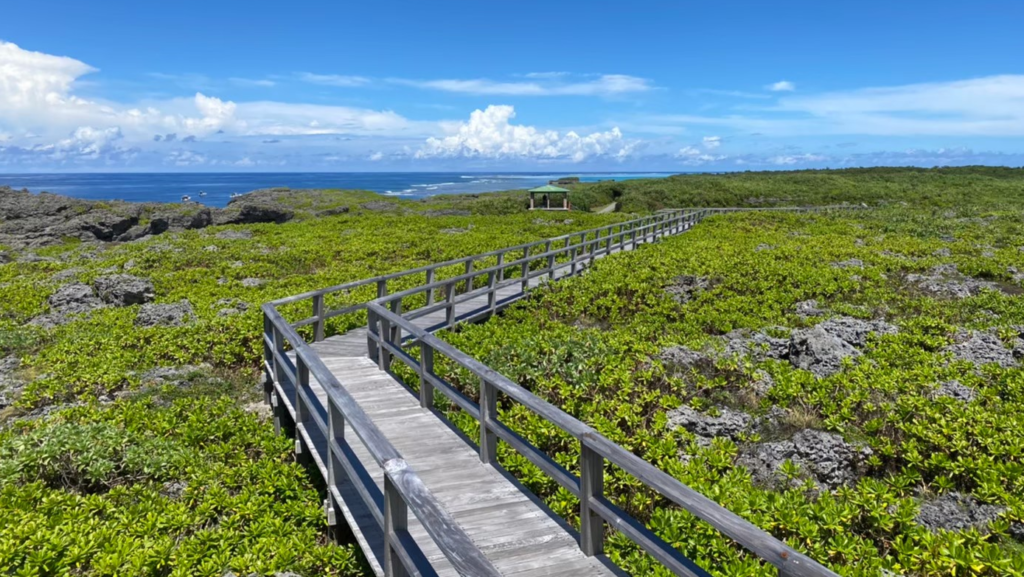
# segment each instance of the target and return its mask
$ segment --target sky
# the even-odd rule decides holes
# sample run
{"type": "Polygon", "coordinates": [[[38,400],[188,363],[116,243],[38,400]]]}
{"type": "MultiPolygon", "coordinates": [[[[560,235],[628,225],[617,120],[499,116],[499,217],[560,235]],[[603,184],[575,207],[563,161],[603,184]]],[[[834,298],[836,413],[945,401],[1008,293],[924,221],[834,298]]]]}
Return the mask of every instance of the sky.
{"type": "Polygon", "coordinates": [[[1024,2],[877,1],[682,2],[537,1],[339,2],[148,2],[113,0],[98,2],[35,0],[5,3],[0,19],[0,172],[233,171],[715,171],[891,165],[1024,165],[1024,2]]]}

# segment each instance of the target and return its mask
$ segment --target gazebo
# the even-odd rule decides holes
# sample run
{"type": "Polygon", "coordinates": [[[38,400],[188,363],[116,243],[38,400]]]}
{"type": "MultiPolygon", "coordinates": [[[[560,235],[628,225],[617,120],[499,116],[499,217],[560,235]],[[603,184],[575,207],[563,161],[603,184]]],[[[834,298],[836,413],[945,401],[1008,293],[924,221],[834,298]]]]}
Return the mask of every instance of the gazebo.
{"type": "Polygon", "coordinates": [[[569,190],[555,186],[549,185],[546,185],[528,190],[530,196],[530,210],[564,210],[568,211],[571,207],[568,198],[569,190]],[[552,207],[552,196],[562,194],[561,202],[552,207]],[[536,196],[538,193],[542,195],[538,202],[536,196]]]}

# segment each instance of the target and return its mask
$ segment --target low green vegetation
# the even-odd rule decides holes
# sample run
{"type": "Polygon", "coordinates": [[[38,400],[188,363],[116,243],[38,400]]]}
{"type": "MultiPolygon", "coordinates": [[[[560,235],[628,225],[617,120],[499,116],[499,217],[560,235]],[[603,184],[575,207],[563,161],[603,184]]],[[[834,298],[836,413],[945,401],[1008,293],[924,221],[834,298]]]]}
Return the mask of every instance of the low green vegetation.
{"type": "MultiPolygon", "coordinates": [[[[350,576],[369,574],[355,544],[328,539],[319,492],[265,416],[260,391],[262,303],[292,294],[611,223],[666,206],[764,206],[850,202],[884,208],[836,215],[739,214],[712,218],[680,238],[600,261],[586,276],[557,283],[496,319],[443,337],[699,491],[846,575],[1024,575],[1024,447],[1021,440],[1024,374],[1018,366],[957,361],[955,350],[975,333],[1000,340],[1011,360],[1024,319],[1021,297],[1024,175],[1019,169],[934,169],[893,169],[682,176],[661,180],[582,184],[573,189],[573,205],[582,210],[618,201],[623,214],[525,213],[522,192],[398,202],[360,191],[289,199],[298,219],[287,223],[219,226],[117,244],[69,242],[27,251],[8,250],[0,263],[0,573],[22,575],[222,575],[225,571],[350,576]],[[747,328],[780,339],[836,316],[890,323],[897,332],[871,334],[835,373],[819,378],[788,360],[727,353],[730,331],[747,328]],[[786,482],[769,487],[743,462],[753,446],[787,441],[807,428],[868,450],[853,477],[828,487],[805,462],[785,463],[786,482]],[[111,275],[129,275],[152,282],[152,304],[107,304],[53,322],[55,294],[69,285],[93,286],[111,275]],[[919,521],[922,508],[952,494],[977,518],[958,528],[927,527],[919,521]],[[680,406],[703,418],[745,413],[751,425],[730,435],[701,436],[680,416],[680,406]],[[920,281],[940,268],[982,285],[965,298],[931,293],[920,281]],[[144,307],[186,303],[179,322],[139,323],[144,307]],[[690,365],[665,352],[679,345],[704,357],[690,365]],[[821,315],[797,309],[814,299],[821,315]],[[954,380],[960,396],[939,393],[954,380]],[[190,366],[171,375],[153,369],[190,366]]],[[[616,470],[608,469],[607,490],[617,503],[704,566],[721,575],[773,575],[775,571],[616,470]]],[[[577,467],[575,442],[518,406],[502,403],[501,419],[570,469],[577,467]]],[[[502,444],[501,461],[572,523],[578,503],[502,444]]],[[[612,558],[636,576],[665,572],[621,537],[611,536],[607,547],[612,558]]],[[[365,324],[365,313],[331,318],[328,335],[365,324]]],[[[437,369],[473,396],[476,382],[441,361],[437,369]]],[[[331,308],[371,299],[373,287],[328,299],[331,308]]],[[[311,311],[288,306],[284,314],[296,321],[311,311]]],[[[470,419],[451,410],[452,419],[472,433],[470,419]]]]}
{"type": "Polygon", "coordinates": [[[956,168],[875,168],[679,175],[666,178],[580,184],[573,187],[570,199],[575,208],[588,211],[617,201],[624,212],[649,211],[669,207],[760,207],[817,205],[837,203],[865,203],[872,206],[889,204],[966,209],[999,207],[1024,201],[1024,169],[1000,167],[960,167],[956,168]]]}
{"type": "MultiPolygon", "coordinates": [[[[304,575],[370,575],[355,544],[331,544],[320,499],[308,473],[293,461],[292,441],[277,435],[263,413],[260,380],[262,317],[259,304],[288,295],[597,226],[623,218],[576,215],[449,216],[448,204],[383,201],[370,193],[337,194],[351,212],[301,222],[215,227],[122,244],[86,245],[76,241],[30,251],[35,258],[0,265],[0,361],[18,360],[17,369],[0,376],[0,397],[7,377],[24,384],[13,405],[0,409],[7,426],[0,425],[0,575],[220,575],[229,570],[241,575],[291,571],[304,575]],[[53,311],[48,299],[64,285],[85,284],[120,273],[152,281],[156,305],[187,302],[193,313],[179,326],[138,326],[141,305],[97,307],[50,329],[30,322],[53,311]],[[183,374],[163,379],[153,368],[193,366],[183,374]],[[363,211],[355,201],[383,203],[363,211]]],[[[327,328],[334,334],[365,323],[365,313],[332,319],[327,328]]],[[[327,302],[329,306],[366,301],[371,294],[359,292],[327,302]]],[[[289,310],[298,319],[310,311],[289,310]]]]}
{"type": "MultiPolygon", "coordinates": [[[[1024,312],[1018,268],[1024,269],[1024,233],[1020,208],[967,217],[910,209],[886,209],[829,215],[739,214],[711,218],[683,236],[601,261],[586,275],[558,282],[491,321],[443,335],[445,339],[709,497],[845,575],[1024,575],[1024,436],[1024,372],[1018,367],[1024,312]],[[885,323],[892,328],[873,333],[832,373],[819,378],[789,361],[726,349],[741,334],[783,337],[834,317],[885,323]],[[846,481],[829,487],[810,457],[791,455],[779,472],[786,478],[769,487],[745,465],[744,456],[769,442],[778,447],[804,429],[835,434],[859,452],[861,468],[846,481]],[[935,294],[926,280],[938,266],[952,283],[986,283],[964,298],[935,294]],[[953,498],[946,528],[926,526],[922,511],[953,498]],[[965,347],[981,344],[992,359],[962,360],[965,347]],[[722,415],[749,417],[748,425],[726,433],[722,415]],[[963,396],[943,392],[943,384],[956,383],[963,396]],[[681,405],[690,418],[669,424],[681,405]],[[800,314],[811,300],[818,312],[800,314]],[[991,335],[980,344],[969,335],[991,335]]],[[[606,469],[606,493],[681,551],[718,575],[774,575],[774,570],[743,551],[706,524],[673,507],[620,470],[606,469]]],[[[500,419],[572,471],[577,467],[578,443],[515,402],[503,402],[500,419]]],[[[578,501],[502,443],[499,460],[565,518],[576,521],[578,501]]],[[[668,574],[619,535],[609,540],[609,554],[634,575],[668,574]]],[[[476,395],[476,380],[445,362],[438,369],[470,395],[476,395]]],[[[473,436],[476,422],[453,408],[448,414],[473,436]]]]}

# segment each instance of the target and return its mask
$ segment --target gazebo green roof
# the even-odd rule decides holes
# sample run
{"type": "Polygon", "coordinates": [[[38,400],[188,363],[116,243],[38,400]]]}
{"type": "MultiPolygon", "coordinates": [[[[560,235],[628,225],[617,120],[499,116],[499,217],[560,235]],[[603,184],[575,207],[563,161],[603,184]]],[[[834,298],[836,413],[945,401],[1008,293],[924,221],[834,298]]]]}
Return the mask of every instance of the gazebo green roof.
{"type": "Polygon", "coordinates": [[[547,185],[528,190],[528,192],[553,193],[566,193],[571,192],[567,189],[555,186],[547,185]]]}

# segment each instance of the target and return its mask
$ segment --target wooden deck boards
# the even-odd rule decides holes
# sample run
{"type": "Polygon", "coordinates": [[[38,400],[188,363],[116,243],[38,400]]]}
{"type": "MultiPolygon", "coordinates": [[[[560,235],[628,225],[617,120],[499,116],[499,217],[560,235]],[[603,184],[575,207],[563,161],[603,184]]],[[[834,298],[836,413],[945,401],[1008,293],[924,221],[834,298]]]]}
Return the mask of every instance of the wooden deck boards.
{"type": "MultiPolygon", "coordinates": [[[[332,344],[314,345],[328,367],[425,483],[445,509],[454,517],[482,551],[503,574],[615,575],[602,560],[583,556],[575,536],[565,525],[502,472],[481,462],[476,450],[433,413],[419,406],[418,399],[366,357],[342,357],[331,355],[332,344]],[[554,566],[558,567],[558,573],[545,573],[554,566]]],[[[454,574],[445,557],[414,518],[410,522],[410,532],[440,575],[454,574]]],[[[346,427],[345,435],[352,450],[379,488],[383,488],[383,474],[351,428],[346,427]]],[[[350,502],[346,498],[345,506],[357,511],[363,508],[361,502],[350,502]]],[[[379,533],[374,520],[368,515],[361,516],[379,533]]],[[[321,388],[317,396],[326,404],[326,395],[321,388]]],[[[350,511],[346,517],[356,517],[357,513],[350,511]]]]}

